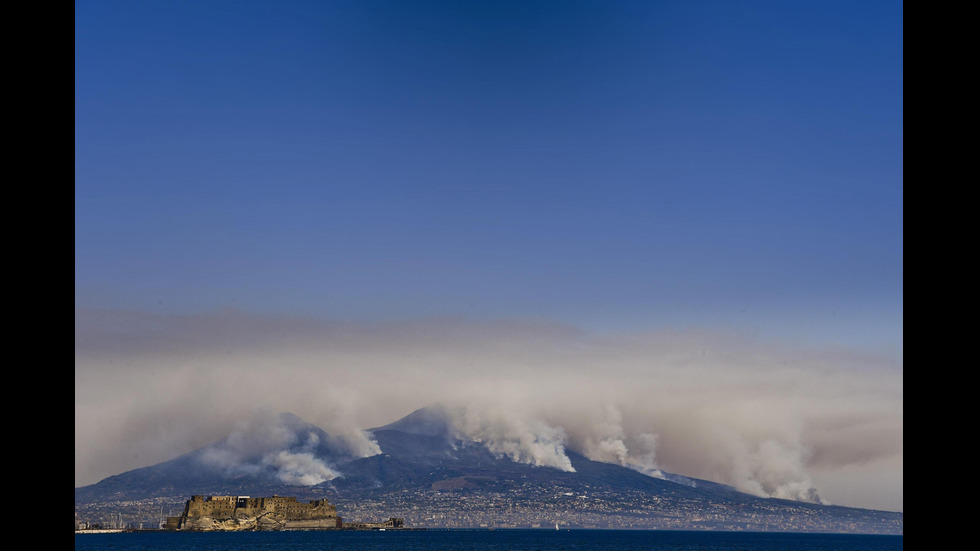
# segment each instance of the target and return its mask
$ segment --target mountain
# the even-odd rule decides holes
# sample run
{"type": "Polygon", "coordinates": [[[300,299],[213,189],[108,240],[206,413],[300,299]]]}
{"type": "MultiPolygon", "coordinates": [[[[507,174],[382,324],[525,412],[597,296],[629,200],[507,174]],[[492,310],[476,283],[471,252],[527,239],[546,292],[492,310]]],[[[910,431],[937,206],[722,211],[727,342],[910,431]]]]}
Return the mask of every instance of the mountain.
{"type": "Polygon", "coordinates": [[[903,533],[903,514],[757,497],[714,482],[665,473],[657,478],[624,466],[594,461],[566,449],[573,472],[521,463],[493,453],[484,444],[463,438],[454,428],[446,407],[426,407],[390,424],[368,430],[382,453],[360,458],[351,453],[343,441],[291,414],[282,414],[268,423],[245,427],[222,440],[169,461],[106,478],[95,484],[75,489],[76,513],[93,522],[110,513],[147,516],[160,510],[178,511],[190,495],[288,495],[303,499],[328,498],[346,520],[371,522],[394,516],[403,517],[410,527],[546,527],[558,524],[575,527],[818,531],[827,532],[903,533]]]}
{"type": "Polygon", "coordinates": [[[346,463],[354,458],[338,438],[290,413],[283,413],[272,419],[256,425],[248,425],[217,442],[165,462],[112,476],[92,485],[76,488],[75,493],[76,504],[153,498],[204,493],[234,495],[257,494],[263,491],[278,491],[285,486],[308,486],[309,481],[319,483],[335,474],[325,465],[346,463]],[[311,464],[311,457],[319,461],[311,464]]]}

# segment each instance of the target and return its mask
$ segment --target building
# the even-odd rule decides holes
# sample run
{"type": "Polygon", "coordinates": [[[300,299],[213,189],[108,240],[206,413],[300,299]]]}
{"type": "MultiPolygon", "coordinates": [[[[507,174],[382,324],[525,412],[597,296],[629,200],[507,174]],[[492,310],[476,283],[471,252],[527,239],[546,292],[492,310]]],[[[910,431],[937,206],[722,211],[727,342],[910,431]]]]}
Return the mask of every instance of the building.
{"type": "Polygon", "coordinates": [[[391,517],[387,521],[376,523],[367,523],[363,522],[355,523],[346,523],[345,528],[368,530],[395,529],[398,528],[404,528],[404,519],[402,518],[391,517]]]}
{"type": "Polygon", "coordinates": [[[299,529],[333,529],[342,527],[342,519],[336,514],[336,508],[325,499],[311,501],[307,503],[300,502],[294,497],[286,497],[278,496],[253,498],[246,496],[208,496],[196,495],[187,500],[182,516],[167,518],[164,528],[168,530],[205,531],[282,530],[299,529]]]}

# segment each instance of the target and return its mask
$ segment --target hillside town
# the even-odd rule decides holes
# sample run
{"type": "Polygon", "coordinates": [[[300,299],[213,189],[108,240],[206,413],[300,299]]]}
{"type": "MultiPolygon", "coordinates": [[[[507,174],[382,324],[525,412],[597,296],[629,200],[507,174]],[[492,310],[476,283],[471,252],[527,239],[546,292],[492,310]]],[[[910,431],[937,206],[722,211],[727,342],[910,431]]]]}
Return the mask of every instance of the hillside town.
{"type": "Polygon", "coordinates": [[[373,499],[363,497],[349,502],[339,497],[333,500],[346,516],[364,518],[376,518],[389,513],[404,518],[407,525],[435,528],[539,528],[544,529],[565,528],[626,529],[699,529],[765,531],[810,531],[884,533],[903,533],[903,518],[901,514],[839,507],[832,517],[807,504],[780,500],[755,500],[736,505],[718,503],[707,507],[703,501],[656,497],[643,492],[606,491],[596,488],[544,487],[528,483],[503,491],[416,491],[388,492],[373,499]]]}
{"type": "MultiPolygon", "coordinates": [[[[753,531],[796,531],[899,534],[903,533],[903,514],[841,507],[828,514],[826,509],[804,503],[781,500],[750,500],[707,504],[702,500],[656,496],[644,492],[612,491],[583,486],[551,487],[528,482],[503,489],[456,490],[408,489],[399,491],[358,495],[355,500],[330,493],[329,498],[347,527],[380,527],[386,519],[397,518],[403,526],[418,529],[501,529],[514,528],[553,529],[557,528],[714,530],[753,531]]],[[[79,507],[76,511],[76,530],[80,524],[107,529],[163,529],[167,518],[179,515],[183,504],[175,499],[156,499],[79,507]]]]}

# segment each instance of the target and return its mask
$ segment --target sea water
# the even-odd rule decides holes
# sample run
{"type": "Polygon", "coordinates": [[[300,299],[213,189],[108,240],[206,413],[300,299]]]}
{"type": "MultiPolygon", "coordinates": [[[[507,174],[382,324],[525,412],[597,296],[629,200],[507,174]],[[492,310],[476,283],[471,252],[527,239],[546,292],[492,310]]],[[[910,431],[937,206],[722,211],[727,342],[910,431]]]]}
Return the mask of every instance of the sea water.
{"type": "Polygon", "coordinates": [[[183,532],[146,532],[75,535],[75,551],[112,550],[241,551],[291,550],[306,551],[322,550],[395,551],[543,551],[547,550],[632,551],[891,551],[903,549],[903,536],[689,531],[563,530],[416,530],[394,531],[316,531],[187,533],[183,532]]]}

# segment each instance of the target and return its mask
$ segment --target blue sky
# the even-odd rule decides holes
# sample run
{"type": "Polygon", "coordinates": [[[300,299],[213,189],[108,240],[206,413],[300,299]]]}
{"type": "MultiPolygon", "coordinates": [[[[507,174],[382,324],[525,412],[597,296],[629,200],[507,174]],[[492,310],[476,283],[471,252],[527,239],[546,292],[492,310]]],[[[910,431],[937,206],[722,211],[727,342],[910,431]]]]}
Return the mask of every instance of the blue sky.
{"type": "Polygon", "coordinates": [[[536,317],[606,330],[681,324],[719,326],[818,339],[867,339],[877,345],[900,346],[902,299],[902,5],[894,2],[367,2],[82,2],[76,4],[75,275],[77,305],[197,311],[225,307],[371,319],[421,316],[536,317]]]}
{"type": "MultiPolygon", "coordinates": [[[[218,311],[369,323],[441,318],[562,324],[604,335],[677,330],[736,332],[775,342],[830,348],[843,345],[893,358],[882,379],[893,392],[888,400],[890,477],[878,486],[899,490],[883,507],[901,508],[901,362],[903,346],[903,7],[900,2],[658,1],[533,2],[485,1],[90,1],[75,4],[75,312],[96,309],[196,316],[218,311]]],[[[98,408],[108,400],[90,397],[78,383],[107,364],[101,356],[79,363],[79,322],[76,316],[76,433],[128,415],[98,408]]],[[[840,402],[836,394],[821,411],[833,412],[840,402]]],[[[840,426],[821,418],[809,428],[840,426]]],[[[843,435],[841,447],[865,438],[843,435]]]]}

